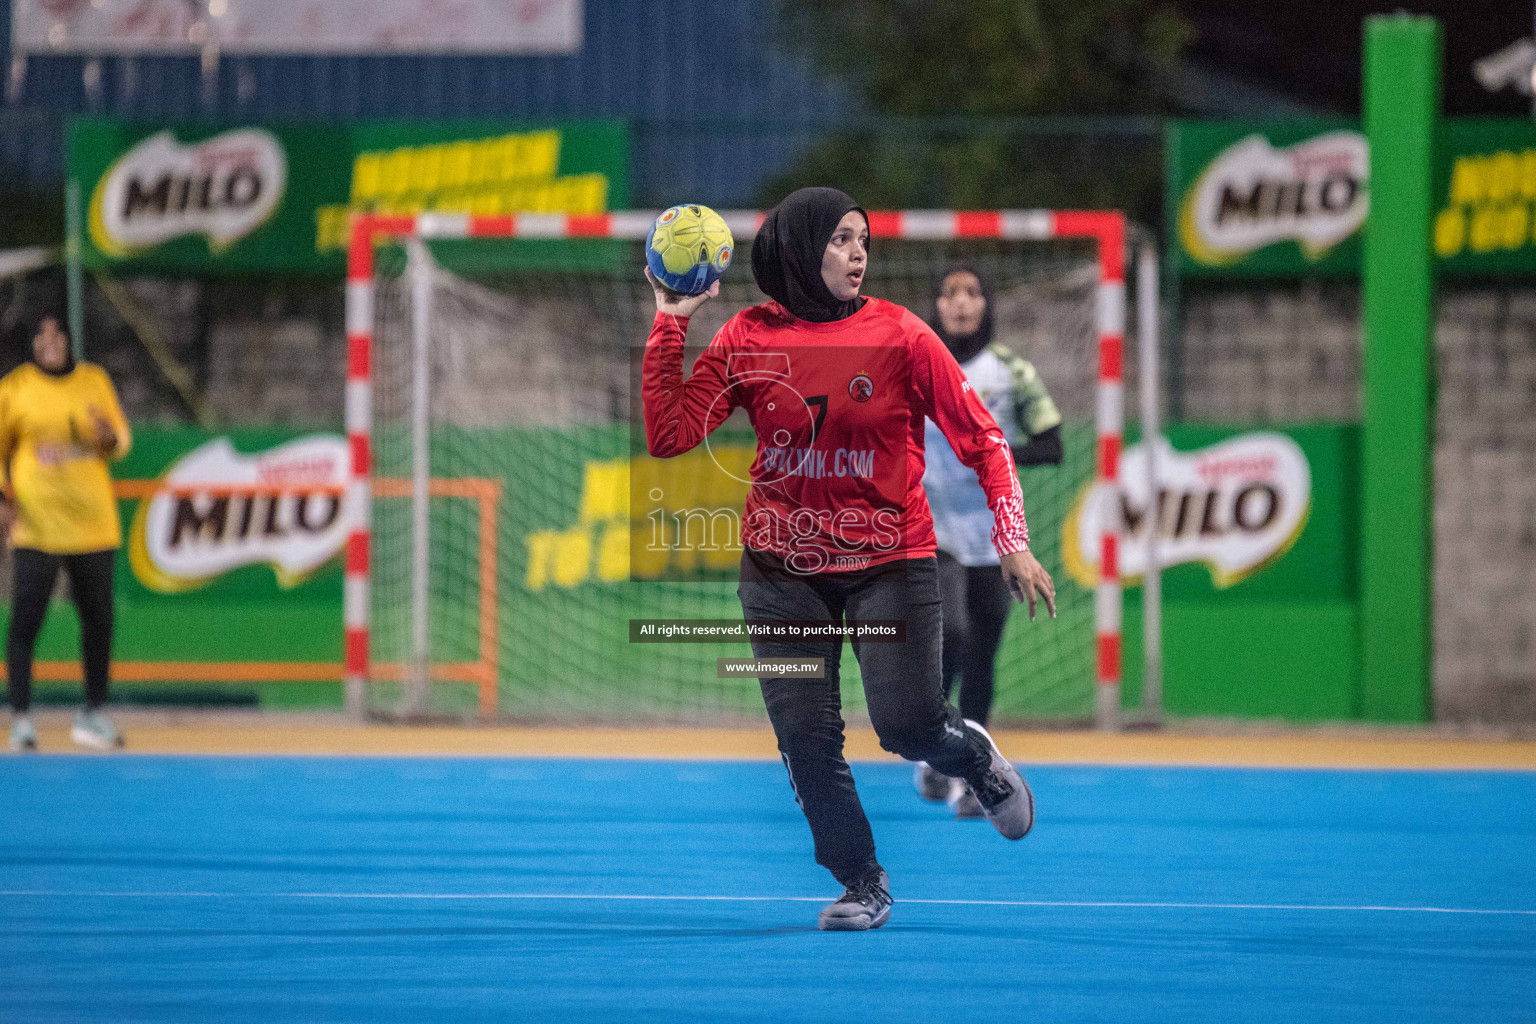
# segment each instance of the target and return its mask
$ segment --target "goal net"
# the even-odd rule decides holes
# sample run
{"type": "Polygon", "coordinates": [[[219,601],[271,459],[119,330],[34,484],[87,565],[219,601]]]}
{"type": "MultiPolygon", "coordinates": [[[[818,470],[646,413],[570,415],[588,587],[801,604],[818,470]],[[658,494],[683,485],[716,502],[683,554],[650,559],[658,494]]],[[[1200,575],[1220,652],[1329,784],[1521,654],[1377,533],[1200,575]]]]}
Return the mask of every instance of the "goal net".
{"type": "MultiPolygon", "coordinates": [[[[366,643],[366,707],[387,714],[489,715],[534,722],[667,723],[756,721],[764,715],[756,679],[719,679],[717,659],[750,655],[747,643],[646,643],[631,634],[631,619],[739,620],[739,537],[709,544],[710,521],[683,526],[660,554],[639,541],[677,504],[740,511],[756,440],[740,411],[699,450],[664,461],[646,455],[640,415],[638,363],[654,314],[654,297],[640,270],[649,215],[635,215],[630,238],[610,238],[584,256],[517,271],[482,269],[527,260],[465,259],[466,251],[539,244],[494,235],[525,236],[534,218],[502,218],[501,232],[477,232],[462,219],[418,217],[387,227],[401,244],[354,252],[349,312],[353,336],[353,406],[359,389],[358,346],[368,342],[365,385],[372,391],[365,443],[371,450],[366,559],[348,558],[355,578],[365,571],[366,608],[349,608],[349,657],[366,643]],[[424,236],[491,234],[429,247],[424,236]]],[[[1106,278],[1102,238],[1053,238],[1035,222],[1029,238],[959,237],[956,230],[912,230],[933,215],[906,213],[902,238],[877,216],[865,291],[931,317],[934,287],[948,265],[967,262],[989,277],[994,290],[995,339],[1035,365],[1063,416],[1063,464],[1020,469],[1033,550],[1058,581],[1058,617],[1012,615],[997,664],[995,717],[1000,721],[1084,720],[1096,714],[1096,690],[1118,678],[1118,584],[1068,571],[1084,560],[1068,522],[1102,471],[1108,435],[1118,451],[1118,422],[1106,425],[1101,351],[1107,333],[1118,347],[1117,283],[1106,278]]],[[[746,257],[756,218],[731,214],[739,254],[720,291],[690,322],[686,367],[731,314],[766,299],[754,286],[746,257]]],[[[842,661],[844,709],[858,714],[864,703],[856,659],[845,644],[842,661]]],[[[627,233],[610,221],[588,229],[611,236],[627,233]]],[[[1118,417],[1118,381],[1114,381],[1108,418],[1118,417]]]]}

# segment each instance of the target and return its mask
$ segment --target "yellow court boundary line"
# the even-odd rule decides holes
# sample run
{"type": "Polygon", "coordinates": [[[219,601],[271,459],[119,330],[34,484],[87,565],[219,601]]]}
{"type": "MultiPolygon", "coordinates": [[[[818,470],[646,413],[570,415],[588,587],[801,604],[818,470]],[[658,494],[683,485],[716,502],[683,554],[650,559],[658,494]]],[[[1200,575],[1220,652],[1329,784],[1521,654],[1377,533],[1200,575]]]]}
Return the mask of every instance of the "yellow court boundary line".
{"type": "MultiPolygon", "coordinates": [[[[125,714],[118,719],[132,753],[206,755],[277,755],[531,757],[707,760],[779,760],[774,738],[768,728],[666,729],[423,726],[304,722],[299,716],[283,716],[279,722],[209,722],[167,720],[167,716],[125,714]]],[[[1023,764],[1135,765],[1335,768],[1536,770],[1536,742],[1451,738],[1431,734],[1337,735],[1313,732],[1245,735],[1210,735],[1172,732],[1121,734],[1087,732],[995,730],[994,736],[1004,753],[1023,764]]],[[[40,745],[45,752],[70,752],[67,714],[49,713],[39,717],[40,745]]],[[[849,729],[846,752],[851,760],[895,762],[869,729],[849,729]]]]}

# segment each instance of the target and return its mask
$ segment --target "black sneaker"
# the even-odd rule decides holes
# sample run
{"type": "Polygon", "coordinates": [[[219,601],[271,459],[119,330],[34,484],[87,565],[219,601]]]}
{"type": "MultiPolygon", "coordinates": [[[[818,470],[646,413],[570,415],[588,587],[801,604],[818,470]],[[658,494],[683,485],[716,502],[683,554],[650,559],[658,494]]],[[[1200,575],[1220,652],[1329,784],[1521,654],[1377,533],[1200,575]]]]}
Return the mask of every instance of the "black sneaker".
{"type": "Polygon", "coordinates": [[[985,728],[975,721],[967,719],[965,724],[978,732],[988,743],[991,753],[991,764],[979,779],[967,781],[987,818],[1004,837],[1013,840],[1021,839],[1031,830],[1034,818],[1033,795],[1017,770],[1001,753],[985,728]]]}
{"type": "Polygon", "coordinates": [[[822,910],[819,916],[820,930],[868,930],[878,928],[888,921],[893,901],[889,893],[889,881],[887,873],[883,869],[849,885],[842,897],[822,910]]]}

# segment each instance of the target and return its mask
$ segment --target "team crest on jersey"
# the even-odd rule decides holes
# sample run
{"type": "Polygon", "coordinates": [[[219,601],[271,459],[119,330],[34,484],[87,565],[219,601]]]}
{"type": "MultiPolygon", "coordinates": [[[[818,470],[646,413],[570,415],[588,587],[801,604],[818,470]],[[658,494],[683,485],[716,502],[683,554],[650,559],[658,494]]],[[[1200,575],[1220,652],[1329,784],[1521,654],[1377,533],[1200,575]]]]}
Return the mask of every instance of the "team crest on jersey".
{"type": "Polygon", "coordinates": [[[873,381],[866,373],[861,372],[851,379],[848,386],[849,395],[854,401],[862,403],[868,401],[873,393],[873,381]]]}

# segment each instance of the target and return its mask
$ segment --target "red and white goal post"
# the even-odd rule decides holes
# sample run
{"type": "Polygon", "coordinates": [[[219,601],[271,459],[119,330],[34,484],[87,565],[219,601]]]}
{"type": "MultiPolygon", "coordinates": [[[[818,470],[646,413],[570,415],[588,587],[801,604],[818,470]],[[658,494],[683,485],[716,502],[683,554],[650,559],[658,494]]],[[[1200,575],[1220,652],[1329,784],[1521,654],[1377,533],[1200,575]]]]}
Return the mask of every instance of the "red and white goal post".
{"type": "MultiPolygon", "coordinates": [[[[1122,591],[1120,575],[1120,463],[1124,416],[1123,362],[1126,324],[1127,221],[1121,212],[1017,210],[979,211],[871,211],[868,221],[872,237],[912,240],[989,239],[1032,241],[1083,239],[1096,243],[1099,276],[1095,294],[1095,326],[1098,337],[1096,489],[1103,509],[1094,615],[1096,638],[1096,722],[1102,729],[1119,727],[1122,656],[1122,591]]],[[[442,213],[407,215],[355,213],[351,221],[347,268],[345,322],[348,344],[345,423],[352,453],[349,504],[355,519],[346,545],[344,617],[346,701],[350,711],[362,714],[369,676],[370,505],[375,483],[371,474],[375,246],[410,239],[553,239],[588,238],[645,239],[659,211],[624,211],[598,215],[523,214],[490,216],[442,213]]],[[[765,214],[754,211],[720,211],[737,240],[754,236],[765,214]]],[[[482,680],[481,713],[495,713],[495,673],[482,680]]],[[[1155,382],[1155,372],[1141,377],[1155,382]]]]}

